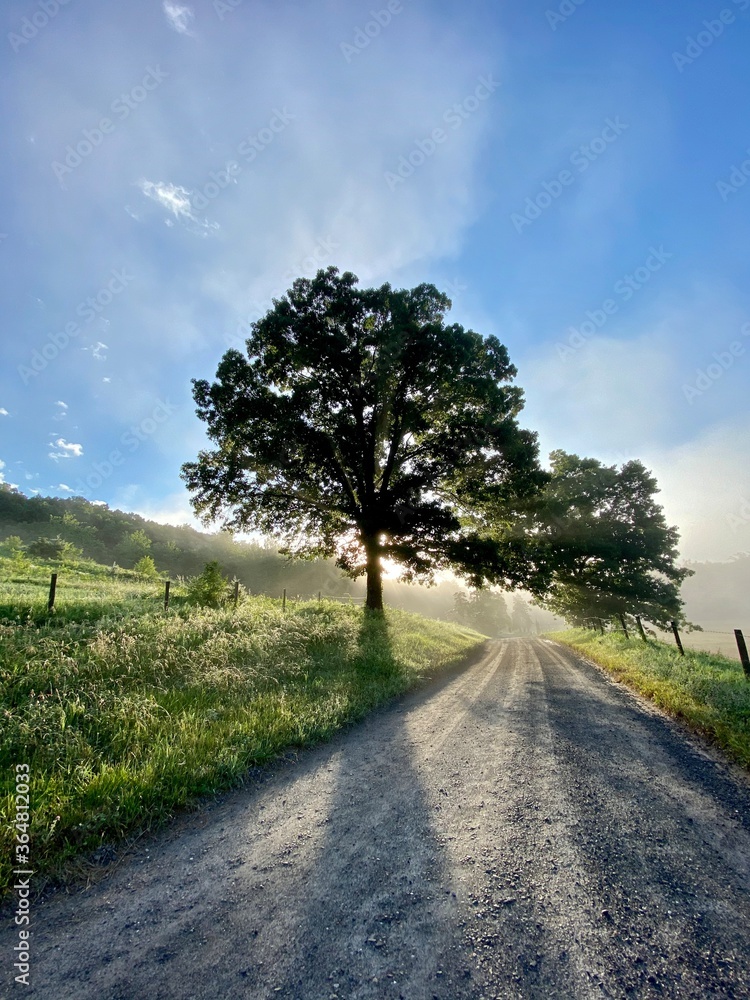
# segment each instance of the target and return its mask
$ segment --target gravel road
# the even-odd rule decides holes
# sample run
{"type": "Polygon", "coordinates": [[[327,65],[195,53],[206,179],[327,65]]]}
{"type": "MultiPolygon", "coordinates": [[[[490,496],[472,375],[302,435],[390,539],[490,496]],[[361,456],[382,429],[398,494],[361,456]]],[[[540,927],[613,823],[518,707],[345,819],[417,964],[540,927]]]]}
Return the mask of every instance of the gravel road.
{"type": "Polygon", "coordinates": [[[259,772],[251,783],[147,841],[95,887],[37,904],[33,912],[32,986],[13,986],[10,968],[15,931],[6,920],[0,932],[2,995],[63,1000],[170,1000],[180,998],[459,1000],[478,998],[750,997],[750,782],[670,722],[564,648],[542,640],[493,641],[469,666],[438,679],[328,743],[259,772]]]}

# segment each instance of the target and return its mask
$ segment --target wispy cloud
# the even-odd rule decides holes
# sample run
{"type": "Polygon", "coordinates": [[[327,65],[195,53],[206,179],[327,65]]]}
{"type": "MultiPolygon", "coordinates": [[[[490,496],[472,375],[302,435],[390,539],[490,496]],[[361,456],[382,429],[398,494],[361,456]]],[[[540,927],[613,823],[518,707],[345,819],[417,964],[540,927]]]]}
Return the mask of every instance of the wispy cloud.
{"type": "Polygon", "coordinates": [[[90,351],[94,359],[98,361],[106,361],[107,357],[106,352],[108,349],[108,345],[98,340],[96,343],[88,347],[82,348],[83,351],[90,351]]]}
{"type": "Polygon", "coordinates": [[[56,488],[64,492],[73,493],[73,489],[64,483],[60,483],[56,488]]]}
{"type": "Polygon", "coordinates": [[[54,414],[53,419],[56,421],[60,421],[66,418],[67,414],[68,406],[69,405],[59,399],[55,404],[58,409],[58,411],[54,414]]]}
{"type": "Polygon", "coordinates": [[[148,181],[144,179],[139,184],[141,191],[147,196],[169,210],[177,217],[183,217],[192,218],[192,211],[189,191],[181,186],[170,183],[148,181]]]}
{"type": "MultiPolygon", "coordinates": [[[[168,182],[155,182],[143,179],[139,183],[140,189],[145,196],[154,201],[172,214],[177,219],[188,224],[188,228],[205,236],[208,230],[214,230],[220,228],[218,224],[202,220],[196,215],[191,199],[191,191],[181,186],[168,182]]],[[[165,223],[169,226],[174,225],[173,219],[167,219],[165,223]]]]}
{"type": "Polygon", "coordinates": [[[49,457],[56,461],[60,459],[68,459],[74,457],[81,457],[83,454],[83,447],[81,444],[69,443],[63,438],[59,438],[50,444],[50,448],[59,450],[53,450],[48,453],[49,457]]]}
{"type": "Polygon", "coordinates": [[[164,0],[163,8],[166,16],[170,24],[174,30],[181,34],[190,34],[189,25],[194,18],[194,14],[191,8],[187,6],[182,6],[169,0],[164,0]]]}
{"type": "Polygon", "coordinates": [[[9,411],[7,411],[7,409],[0,407],[0,416],[9,416],[9,411]]]}

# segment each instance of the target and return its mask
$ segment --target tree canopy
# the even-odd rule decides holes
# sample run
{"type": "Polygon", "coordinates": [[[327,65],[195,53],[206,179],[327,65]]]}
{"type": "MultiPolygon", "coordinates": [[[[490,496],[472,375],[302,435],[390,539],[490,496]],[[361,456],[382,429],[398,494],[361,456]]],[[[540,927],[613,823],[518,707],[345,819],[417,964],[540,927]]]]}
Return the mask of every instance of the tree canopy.
{"type": "Polygon", "coordinates": [[[259,530],[280,539],[294,556],[332,555],[351,576],[367,573],[367,607],[382,608],[382,560],[398,563],[411,579],[429,579],[438,569],[451,569],[475,586],[494,581],[513,586],[527,582],[527,564],[519,547],[499,544],[486,510],[498,511],[536,493],[546,478],[539,468],[536,436],[517,424],[524,399],[506,348],[497,340],[444,321],[452,303],[431,284],[396,291],[388,283],[376,289],[359,289],[357,277],[330,267],[310,279],[300,279],[251,330],[246,356],[232,349],[221,359],[214,382],[194,380],[194,400],[214,447],[183,466],[183,477],[193,494],[193,507],[206,523],[218,521],[230,530],[259,530]]]}
{"type": "Polygon", "coordinates": [[[664,628],[674,619],[685,625],[679,588],[691,571],[677,566],[677,529],[667,525],[661,506],[656,502],[657,482],[639,461],[629,461],[619,468],[557,450],[550,455],[552,470],[550,481],[515,528],[524,532],[524,544],[537,576],[537,592],[542,606],[575,624],[587,624],[598,618],[608,622],[621,616],[640,616],[664,628]]]}

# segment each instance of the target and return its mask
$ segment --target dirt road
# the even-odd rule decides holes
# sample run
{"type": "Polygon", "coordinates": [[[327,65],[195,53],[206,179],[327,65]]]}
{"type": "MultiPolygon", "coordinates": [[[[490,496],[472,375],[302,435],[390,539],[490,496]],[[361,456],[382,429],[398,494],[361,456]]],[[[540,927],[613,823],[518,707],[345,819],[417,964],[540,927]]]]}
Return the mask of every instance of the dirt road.
{"type": "Polygon", "coordinates": [[[462,1000],[466,998],[750,997],[750,784],[685,737],[680,730],[564,649],[539,639],[491,642],[471,667],[442,678],[322,747],[268,769],[251,785],[153,839],[104,881],[86,892],[38,904],[33,914],[32,987],[11,987],[9,954],[17,938],[6,922],[0,934],[4,996],[86,1000],[168,1000],[182,998],[462,1000]]]}

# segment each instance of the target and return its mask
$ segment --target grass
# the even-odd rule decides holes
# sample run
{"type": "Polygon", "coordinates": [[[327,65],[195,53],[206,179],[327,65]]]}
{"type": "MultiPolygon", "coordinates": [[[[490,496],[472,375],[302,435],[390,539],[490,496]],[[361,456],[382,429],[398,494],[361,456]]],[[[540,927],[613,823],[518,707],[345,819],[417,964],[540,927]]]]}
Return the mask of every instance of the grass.
{"type": "MultiPolygon", "coordinates": [[[[48,877],[64,877],[73,860],[164,823],[175,811],[200,797],[240,784],[248,769],[291,747],[303,747],[324,739],[438,670],[459,662],[485,638],[470,630],[391,609],[381,616],[331,602],[296,604],[283,613],[279,601],[248,597],[237,609],[209,610],[177,605],[164,614],[151,584],[151,594],[136,581],[120,581],[120,592],[105,577],[86,583],[82,570],[77,602],[70,589],[54,618],[44,617],[23,580],[0,590],[0,775],[0,895],[8,889],[15,860],[14,765],[27,763],[31,777],[30,852],[32,870],[48,877]]],[[[73,576],[65,570],[66,588],[73,576]]]]}
{"type": "Polygon", "coordinates": [[[654,641],[645,642],[615,633],[602,635],[587,630],[577,629],[549,634],[550,638],[586,655],[590,659],[604,668],[616,678],[650,699],[663,710],[687,723],[690,727],[718,746],[737,762],[750,770],[750,683],[746,680],[741,664],[721,655],[690,650],[682,657],[675,647],[654,641]]]}
{"type": "MultiPolygon", "coordinates": [[[[141,579],[131,570],[103,566],[89,560],[58,563],[40,559],[33,563],[26,562],[19,564],[8,558],[0,558],[0,620],[24,624],[49,622],[47,611],[51,572],[57,572],[59,577],[55,606],[55,622],[95,621],[105,616],[149,613],[163,606],[164,581],[141,579]]],[[[173,585],[169,602],[185,603],[185,589],[173,585]]]]}

